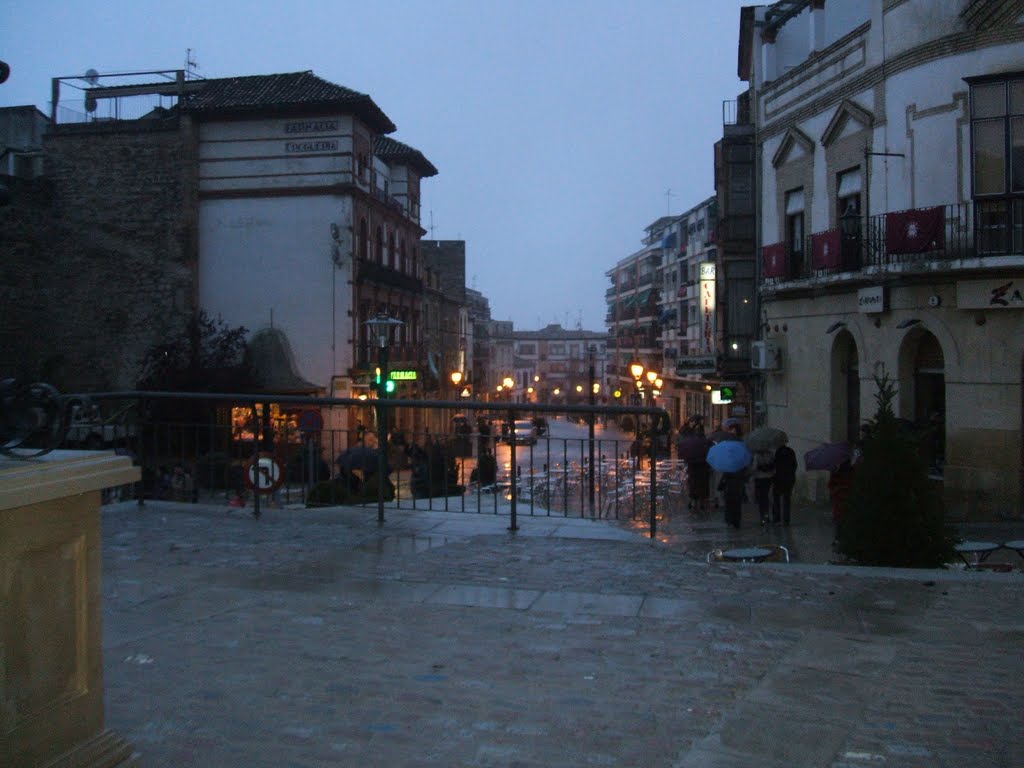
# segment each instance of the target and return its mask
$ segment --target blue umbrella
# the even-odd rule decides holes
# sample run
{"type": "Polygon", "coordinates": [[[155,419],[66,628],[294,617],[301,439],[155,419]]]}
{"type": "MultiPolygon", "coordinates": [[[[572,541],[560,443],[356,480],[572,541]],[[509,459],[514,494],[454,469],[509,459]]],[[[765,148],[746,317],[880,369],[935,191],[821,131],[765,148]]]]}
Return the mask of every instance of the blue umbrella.
{"type": "Polygon", "coordinates": [[[728,440],[717,443],[711,447],[706,458],[707,463],[716,470],[722,472],[737,472],[749,466],[753,458],[751,452],[743,442],[735,440],[728,440]]]}

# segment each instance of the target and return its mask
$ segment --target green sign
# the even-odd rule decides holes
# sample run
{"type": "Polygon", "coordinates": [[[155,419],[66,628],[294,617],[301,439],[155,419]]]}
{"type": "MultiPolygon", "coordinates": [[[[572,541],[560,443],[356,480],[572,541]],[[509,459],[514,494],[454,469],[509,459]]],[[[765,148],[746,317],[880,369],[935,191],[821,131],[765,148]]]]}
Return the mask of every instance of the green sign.
{"type": "Polygon", "coordinates": [[[398,381],[412,381],[417,380],[418,375],[416,370],[396,370],[389,372],[389,378],[398,381]]]}

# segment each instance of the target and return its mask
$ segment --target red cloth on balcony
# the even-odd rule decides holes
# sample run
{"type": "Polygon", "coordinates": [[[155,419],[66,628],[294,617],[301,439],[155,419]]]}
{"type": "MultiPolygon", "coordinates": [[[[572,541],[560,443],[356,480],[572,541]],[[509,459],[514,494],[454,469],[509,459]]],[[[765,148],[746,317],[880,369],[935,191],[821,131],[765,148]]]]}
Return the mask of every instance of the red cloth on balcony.
{"type": "Polygon", "coordinates": [[[811,238],[812,252],[811,259],[812,269],[838,269],[841,265],[841,234],[839,228],[813,234],[811,238]]]}
{"type": "Polygon", "coordinates": [[[785,243],[779,243],[762,247],[763,271],[763,276],[768,278],[781,277],[786,277],[787,273],[786,254],[785,243]]]}
{"type": "Polygon", "coordinates": [[[886,249],[889,254],[919,253],[944,248],[944,205],[930,208],[886,213],[886,249]]]}

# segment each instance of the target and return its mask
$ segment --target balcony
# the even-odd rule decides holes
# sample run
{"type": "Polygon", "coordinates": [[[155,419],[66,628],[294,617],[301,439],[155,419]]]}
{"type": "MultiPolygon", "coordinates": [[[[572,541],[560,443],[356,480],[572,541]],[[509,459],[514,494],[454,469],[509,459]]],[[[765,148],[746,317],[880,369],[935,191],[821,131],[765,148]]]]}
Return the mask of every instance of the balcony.
{"type": "Polygon", "coordinates": [[[413,292],[422,292],[423,288],[422,280],[367,259],[358,259],[359,266],[356,280],[358,284],[368,283],[389,286],[413,292]]]}
{"type": "Polygon", "coordinates": [[[764,287],[769,293],[844,274],[852,276],[865,271],[897,273],[975,268],[982,266],[976,260],[989,257],[1024,256],[1024,198],[1006,198],[894,212],[844,220],[838,228],[809,235],[796,250],[784,242],[762,248],[764,287]]]}

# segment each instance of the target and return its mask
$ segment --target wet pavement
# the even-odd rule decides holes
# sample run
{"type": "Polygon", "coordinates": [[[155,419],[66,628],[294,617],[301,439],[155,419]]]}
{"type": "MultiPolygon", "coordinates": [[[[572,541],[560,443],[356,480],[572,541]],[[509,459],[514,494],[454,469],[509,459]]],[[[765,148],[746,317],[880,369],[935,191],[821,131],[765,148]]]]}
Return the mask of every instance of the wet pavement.
{"type": "MultiPolygon", "coordinates": [[[[133,742],[145,766],[749,766],[1024,766],[1023,715],[1024,572],[912,571],[829,565],[831,534],[826,510],[797,509],[790,528],[761,532],[748,508],[743,529],[731,533],[715,513],[662,520],[658,542],[630,523],[521,514],[517,533],[508,532],[508,516],[388,509],[383,527],[377,527],[376,508],[267,508],[257,521],[248,510],[221,505],[123,502],[103,508],[104,656],[108,727],[133,742]],[[717,545],[773,542],[775,536],[792,549],[790,564],[708,565],[703,557],[717,545]]],[[[993,539],[1013,533],[1010,527],[986,530],[993,539]]]]}

